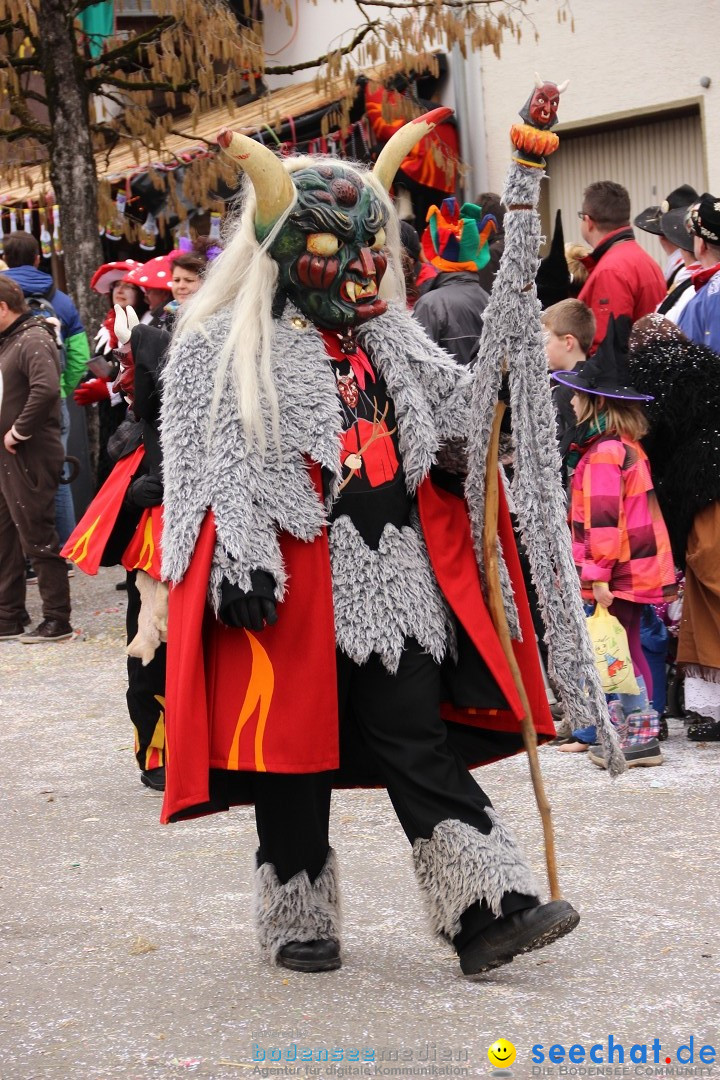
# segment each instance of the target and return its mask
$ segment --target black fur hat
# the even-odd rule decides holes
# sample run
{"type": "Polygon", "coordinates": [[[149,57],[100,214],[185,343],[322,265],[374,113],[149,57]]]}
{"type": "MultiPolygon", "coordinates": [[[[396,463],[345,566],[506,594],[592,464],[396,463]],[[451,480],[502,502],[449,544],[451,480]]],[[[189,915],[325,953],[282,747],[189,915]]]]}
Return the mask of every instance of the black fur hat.
{"type": "Polygon", "coordinates": [[[687,218],[691,231],[712,246],[720,246],[720,197],[705,192],[695,204],[690,207],[687,218]]]}

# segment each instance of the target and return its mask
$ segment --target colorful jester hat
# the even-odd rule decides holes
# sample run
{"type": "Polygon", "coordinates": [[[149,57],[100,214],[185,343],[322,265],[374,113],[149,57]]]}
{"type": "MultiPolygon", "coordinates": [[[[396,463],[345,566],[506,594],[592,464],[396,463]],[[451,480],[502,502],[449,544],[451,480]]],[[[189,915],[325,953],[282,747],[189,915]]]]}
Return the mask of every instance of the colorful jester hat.
{"type": "Polygon", "coordinates": [[[454,196],[444,200],[441,207],[431,206],[427,215],[428,225],[422,237],[423,250],[427,260],[440,271],[453,272],[464,270],[477,271],[486,266],[490,259],[489,239],[497,229],[496,218],[489,214],[483,215],[482,208],[472,203],[464,203],[461,208],[454,196]]]}
{"type": "Polygon", "coordinates": [[[284,162],[264,145],[246,136],[226,130],[219,133],[218,142],[241,166],[255,189],[255,231],[258,242],[269,242],[269,253],[279,266],[278,287],[316,326],[342,331],[382,314],[388,305],[379,295],[380,283],[387,267],[386,228],[392,209],[388,194],[396,172],[411,148],[453,112],[441,107],[410,121],[395,133],[382,149],[371,174],[345,161],[313,158],[284,162]]]}

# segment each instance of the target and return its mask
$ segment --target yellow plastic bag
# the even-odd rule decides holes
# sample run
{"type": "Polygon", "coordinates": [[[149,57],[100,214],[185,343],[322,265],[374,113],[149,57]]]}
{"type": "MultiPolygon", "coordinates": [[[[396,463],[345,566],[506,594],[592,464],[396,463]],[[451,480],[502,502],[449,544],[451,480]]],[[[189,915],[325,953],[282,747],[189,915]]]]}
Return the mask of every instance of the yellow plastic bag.
{"type": "Polygon", "coordinates": [[[603,690],[606,694],[617,693],[635,695],[641,692],[635,677],[626,633],[619,621],[603,605],[597,604],[594,613],[587,618],[587,627],[594,652],[595,664],[600,676],[603,690]]]}

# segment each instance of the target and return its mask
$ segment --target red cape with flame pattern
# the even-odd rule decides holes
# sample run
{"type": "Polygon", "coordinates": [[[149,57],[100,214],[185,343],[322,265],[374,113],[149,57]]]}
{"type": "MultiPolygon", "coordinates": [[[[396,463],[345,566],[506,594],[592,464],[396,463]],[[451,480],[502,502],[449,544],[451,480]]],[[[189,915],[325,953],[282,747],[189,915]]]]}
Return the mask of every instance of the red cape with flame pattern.
{"type": "Polygon", "coordinates": [[[71,561],[86,574],[93,576],[97,574],[105,548],[118,518],[129,483],[139,468],[146,449],[141,445],[134,451],[118,461],[65,544],[60,554],[71,561]]]}
{"type": "MultiPolygon", "coordinates": [[[[240,784],[222,784],[220,778],[255,771],[298,773],[338,770],[338,784],[343,784],[343,767],[340,762],[333,609],[327,533],[307,544],[282,533],[280,542],[289,582],[287,597],[278,607],[278,622],[260,633],[228,628],[219,623],[205,601],[215,541],[213,513],[208,512],[184,581],[170,589],[167,654],[166,712],[167,764],[162,822],[228,808],[229,804],[252,801],[240,784]]],[[[522,706],[484,601],[465,501],[435,486],[428,477],[418,491],[419,511],[431,562],[444,595],[508,702],[505,709],[443,705],[443,715],[453,729],[482,737],[468,764],[479,764],[520,750],[519,731],[522,706]],[[495,732],[499,747],[488,750],[495,732]]],[[[554,735],[510,519],[501,489],[499,534],[515,591],[524,641],[513,645],[523,676],[537,733],[541,741],[554,735]]],[[[313,466],[315,482],[319,485],[319,466],[313,466]]]]}
{"type": "MultiPolygon", "coordinates": [[[[142,445],[118,461],[62,549],[61,554],[72,561],[81,570],[92,577],[97,574],[107,544],[120,513],[128,486],[140,467],[146,448],[142,445]]],[[[128,571],[141,569],[159,582],[162,554],[162,506],[154,506],[143,511],[134,533],[121,558],[121,564],[128,571]]]]}

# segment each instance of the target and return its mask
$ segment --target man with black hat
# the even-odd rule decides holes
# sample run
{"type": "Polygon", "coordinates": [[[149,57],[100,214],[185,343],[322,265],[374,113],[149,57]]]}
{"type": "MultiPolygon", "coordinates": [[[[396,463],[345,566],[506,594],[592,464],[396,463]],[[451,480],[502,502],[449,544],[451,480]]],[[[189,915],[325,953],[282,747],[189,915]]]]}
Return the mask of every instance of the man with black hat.
{"type": "Polygon", "coordinates": [[[667,260],[663,271],[668,290],[672,289],[685,276],[685,265],[680,248],[674,237],[665,235],[662,225],[662,219],[668,212],[687,209],[700,196],[690,184],[684,184],[669,193],[661,205],[648,207],[635,217],[633,222],[636,227],[657,237],[667,260]]]}
{"type": "Polygon", "coordinates": [[[720,198],[706,192],[687,212],[687,226],[693,237],[695,256],[701,268],[692,277],[696,293],[681,314],[678,324],[683,333],[691,340],[720,352],[720,198]]]}
{"type": "Polygon", "coordinates": [[[595,350],[605,336],[610,316],[626,316],[633,322],[654,310],[666,294],[665,280],[657,263],[636,243],[630,221],[630,199],[627,190],[621,185],[612,181],[599,181],[589,185],[584,192],[582,208],[579,212],[583,240],[593,249],[585,261],[591,272],[578,298],[590,307],[596,317],[596,332],[591,351],[595,350]]]}
{"type": "Polygon", "coordinates": [[[681,314],[695,294],[692,280],[694,272],[702,268],[695,258],[693,237],[688,233],[685,223],[687,207],[670,210],[661,214],[661,226],[665,240],[675,247],[677,254],[682,260],[682,266],[675,274],[667,295],[658,307],[656,311],[677,326],[681,314]]]}

